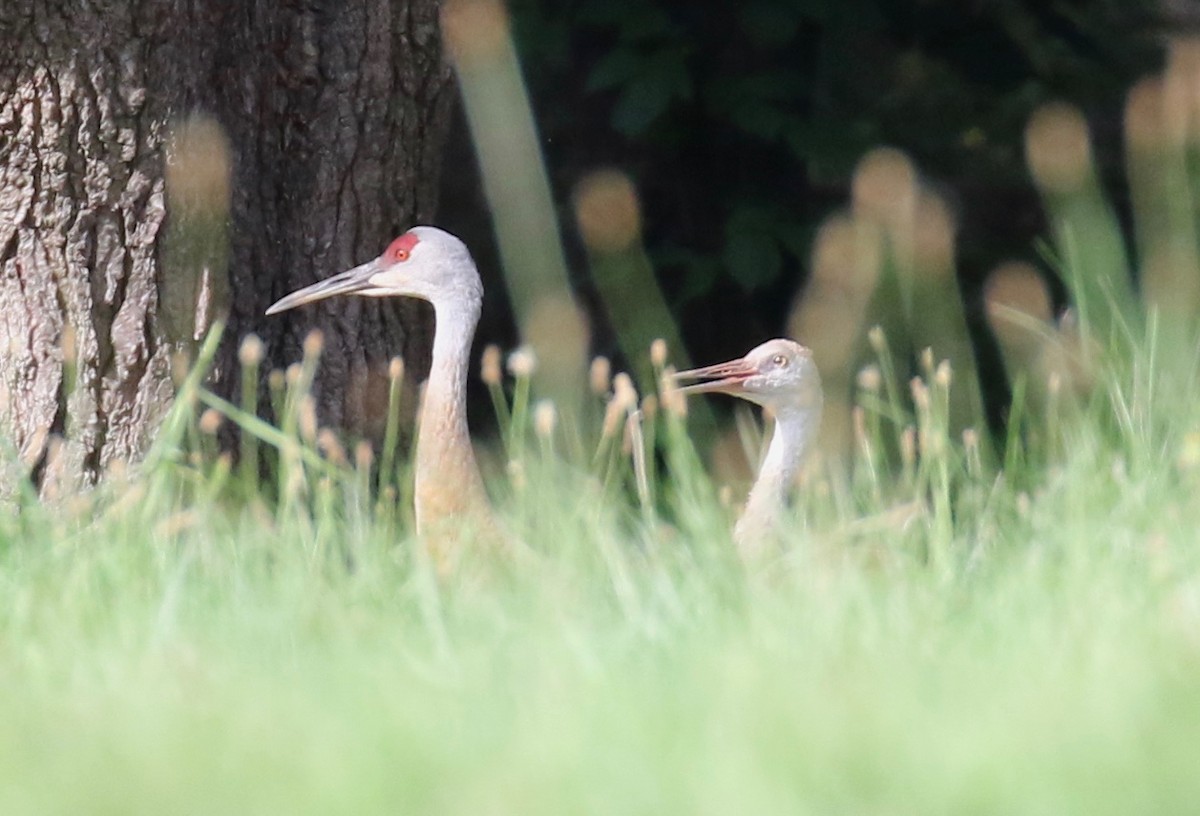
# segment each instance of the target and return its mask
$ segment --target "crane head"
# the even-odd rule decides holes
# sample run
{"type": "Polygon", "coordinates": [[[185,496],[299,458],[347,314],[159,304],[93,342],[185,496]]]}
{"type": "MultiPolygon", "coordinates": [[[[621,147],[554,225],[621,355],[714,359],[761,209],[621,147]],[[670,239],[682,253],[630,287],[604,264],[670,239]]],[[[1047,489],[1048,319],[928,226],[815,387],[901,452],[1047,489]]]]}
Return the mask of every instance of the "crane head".
{"type": "Polygon", "coordinates": [[[335,296],[352,294],[373,297],[406,296],[431,301],[436,307],[441,303],[453,304],[468,303],[477,308],[482,299],[482,285],[475,265],[464,243],[454,235],[434,227],[419,226],[411,229],[395,239],[380,256],[364,264],[289,294],[268,308],[266,314],[275,314],[305,304],[335,296]]]}
{"type": "Polygon", "coordinates": [[[684,394],[707,393],[723,393],[733,395],[778,411],[790,408],[810,408],[819,406],[821,402],[820,378],[810,350],[795,341],[778,337],[756,347],[743,357],[723,363],[679,372],[675,376],[676,381],[697,381],[678,390],[684,394]]]}

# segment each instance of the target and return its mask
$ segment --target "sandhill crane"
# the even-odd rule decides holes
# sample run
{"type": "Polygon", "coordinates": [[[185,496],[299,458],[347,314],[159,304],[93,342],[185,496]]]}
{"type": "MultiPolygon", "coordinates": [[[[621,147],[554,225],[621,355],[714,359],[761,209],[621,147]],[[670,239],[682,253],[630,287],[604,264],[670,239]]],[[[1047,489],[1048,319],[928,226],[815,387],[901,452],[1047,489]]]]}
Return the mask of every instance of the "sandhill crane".
{"type": "Polygon", "coordinates": [[[414,498],[417,533],[441,560],[454,535],[465,525],[486,535],[497,529],[472,447],[466,417],[465,395],[471,345],[482,307],[483,288],[477,268],[465,244],[455,236],[435,227],[416,226],[394,240],[378,258],[285,296],[266,310],[269,315],[333,296],[353,294],[372,297],[407,296],[431,302],[436,320],[430,375],[425,389],[415,456],[414,498]]]}
{"type": "Polygon", "coordinates": [[[771,411],[775,417],[775,428],[757,478],[749,494],[745,508],[735,527],[734,540],[743,555],[755,555],[772,539],[780,512],[784,506],[788,490],[819,427],[823,401],[819,374],[809,349],[789,339],[773,339],[759,345],[742,358],[719,364],[678,372],[676,380],[702,380],[679,389],[684,394],[715,392],[730,394],[751,401],[771,411]]]}

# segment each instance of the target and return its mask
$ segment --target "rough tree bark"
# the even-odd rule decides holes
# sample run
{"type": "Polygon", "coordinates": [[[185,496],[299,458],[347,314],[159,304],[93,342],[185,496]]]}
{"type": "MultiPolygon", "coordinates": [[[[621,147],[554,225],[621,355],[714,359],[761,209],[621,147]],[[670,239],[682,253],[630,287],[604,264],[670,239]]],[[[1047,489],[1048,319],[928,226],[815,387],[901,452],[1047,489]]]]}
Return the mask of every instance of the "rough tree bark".
{"type": "Polygon", "coordinates": [[[316,385],[322,422],[375,435],[385,414],[389,358],[404,352],[411,372],[428,359],[432,314],[413,301],[350,299],[329,301],[276,318],[264,318],[263,309],[283,294],[358,264],[381,252],[391,238],[415,223],[433,220],[441,154],[452,98],[449,69],[443,61],[435,0],[356,0],[350,3],[326,0],[315,4],[234,3],[219,24],[225,35],[215,56],[212,105],[236,146],[231,263],[231,336],[224,350],[224,371],[231,371],[238,337],[252,331],[266,341],[269,363],[282,366],[299,359],[301,341],[312,327],[321,327],[325,338],[322,373],[316,385]]]}
{"type": "Polygon", "coordinates": [[[437,0],[242,0],[96,0],[9,0],[0,7],[0,431],[41,481],[92,481],[109,463],[137,459],[171,399],[171,357],[192,347],[210,314],[196,311],[197,292],[229,292],[229,326],[221,358],[219,384],[230,383],[239,338],[253,331],[266,341],[268,366],[282,366],[298,358],[301,339],[313,325],[325,329],[326,345],[319,394],[323,422],[362,428],[377,409],[366,405],[391,356],[403,352],[415,362],[424,358],[429,336],[428,315],[411,304],[344,301],[268,320],[261,313],[276,297],[373,256],[401,228],[431,216],[451,90],[436,28],[437,0]],[[168,252],[174,210],[163,179],[171,123],[198,111],[212,116],[223,127],[232,164],[229,222],[206,231],[214,244],[189,254],[168,252]],[[215,282],[194,280],[197,254],[215,282]]]}

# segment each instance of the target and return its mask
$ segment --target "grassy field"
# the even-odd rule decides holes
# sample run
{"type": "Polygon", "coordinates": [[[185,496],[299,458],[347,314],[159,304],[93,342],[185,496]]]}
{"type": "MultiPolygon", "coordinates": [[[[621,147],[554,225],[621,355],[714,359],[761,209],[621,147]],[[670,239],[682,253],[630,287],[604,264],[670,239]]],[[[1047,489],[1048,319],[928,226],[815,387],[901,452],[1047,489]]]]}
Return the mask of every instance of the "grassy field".
{"type": "MultiPolygon", "coordinates": [[[[603,385],[573,421],[549,431],[526,378],[493,390],[504,439],[493,444],[491,491],[522,557],[485,558],[465,540],[462,568],[439,578],[412,537],[405,464],[351,450],[318,429],[306,395],[316,358],[270,381],[278,429],[256,419],[255,405],[226,405],[201,387],[211,338],[145,462],[87,492],[8,493],[0,517],[0,813],[933,814],[1193,813],[1200,798],[1200,387],[1196,359],[1200,269],[1200,123],[1183,144],[1162,129],[1163,90],[1144,84],[1131,96],[1129,166],[1138,252],[1134,258],[1098,182],[1081,113],[1050,105],[1031,122],[1026,148],[1052,229],[1039,254],[1065,285],[1074,310],[1054,313],[1041,270],[1015,263],[992,274],[985,304],[1015,395],[1003,439],[977,433],[981,403],[956,275],[953,214],[897,150],[865,157],[847,214],[835,214],[816,237],[812,278],[790,326],[813,349],[826,386],[826,428],[848,457],[814,462],[799,488],[789,540],[766,562],[742,565],[730,542],[731,516],[688,433],[704,434],[658,401],[629,401],[603,385]],[[224,420],[244,428],[241,465],[218,453],[215,426],[224,420]],[[873,322],[895,327],[895,361],[873,322]],[[272,475],[260,484],[253,438],[272,475]]],[[[665,304],[637,244],[638,214],[632,182],[607,176],[576,201],[593,265],[628,263],[616,310],[643,303],[645,325],[666,325],[665,304]],[[624,231],[607,251],[614,211],[624,231]]],[[[567,307],[572,342],[541,333],[571,366],[588,337],[567,307]]],[[[467,99],[513,109],[512,99],[469,89],[497,73],[460,71],[467,99]]],[[[512,299],[557,292],[550,278],[509,282],[512,299]]],[[[483,150],[484,172],[510,172],[509,156],[483,150]]]]}
{"type": "Polygon", "coordinates": [[[795,535],[778,559],[747,569],[732,554],[727,524],[678,418],[658,414],[659,465],[653,506],[640,506],[627,460],[614,445],[608,482],[531,433],[523,450],[524,488],[496,480],[503,516],[533,552],[518,563],[474,562],[439,582],[388,499],[373,505],[361,474],[301,452],[301,437],[254,426],[278,455],[278,496],[249,495],[223,460],[182,454],[207,446],[187,407],[200,392],[192,379],[146,467],[91,493],[46,503],[16,497],[0,521],[0,813],[181,813],[250,812],[641,813],[1191,813],[1200,792],[1200,574],[1195,543],[1200,462],[1191,407],[1165,424],[1151,389],[1113,372],[1109,386],[1078,410],[1063,410],[1040,462],[1017,457],[1002,471],[977,467],[945,430],[936,381],[928,413],[911,417],[925,433],[926,455],[907,465],[887,443],[894,425],[882,420],[875,477],[860,456],[849,479],[831,480],[818,468],[801,491],[795,535]]]}

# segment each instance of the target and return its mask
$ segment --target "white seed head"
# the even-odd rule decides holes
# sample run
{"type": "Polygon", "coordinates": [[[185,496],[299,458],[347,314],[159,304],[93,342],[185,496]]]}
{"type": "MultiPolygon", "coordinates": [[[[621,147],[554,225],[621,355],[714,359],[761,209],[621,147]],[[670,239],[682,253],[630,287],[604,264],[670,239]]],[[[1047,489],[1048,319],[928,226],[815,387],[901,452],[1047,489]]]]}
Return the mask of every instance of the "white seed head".
{"type": "Polygon", "coordinates": [[[256,335],[251,333],[246,335],[239,346],[238,355],[239,362],[242,367],[246,368],[260,365],[265,355],[265,347],[261,339],[256,335]]]}
{"type": "Polygon", "coordinates": [[[531,347],[523,346],[510,353],[507,362],[507,367],[510,374],[515,377],[526,379],[531,378],[537,369],[537,359],[531,347]]]}
{"type": "Polygon", "coordinates": [[[477,70],[482,69],[495,70],[496,64],[502,57],[506,49],[509,35],[509,17],[504,3],[499,0],[452,0],[441,6],[441,30],[449,54],[460,67],[477,70]]]}
{"type": "Polygon", "coordinates": [[[483,351],[481,358],[481,379],[487,386],[497,386],[502,382],[501,361],[502,355],[499,347],[494,344],[488,344],[483,351]]]}
{"type": "Polygon", "coordinates": [[[666,364],[668,352],[668,347],[664,338],[657,338],[650,344],[650,358],[653,366],[657,368],[661,368],[666,364]]]}
{"type": "Polygon", "coordinates": [[[927,346],[920,351],[920,363],[923,371],[930,375],[934,374],[935,360],[932,348],[927,346]]]}
{"type": "Polygon", "coordinates": [[[510,460],[507,464],[506,468],[510,481],[517,492],[522,492],[527,486],[526,472],[523,463],[519,460],[510,460]]]}
{"type": "Polygon", "coordinates": [[[611,385],[611,364],[609,358],[602,356],[596,356],[591,362],[589,373],[589,382],[592,392],[597,395],[603,395],[607,393],[611,385]]]}
{"type": "Polygon", "coordinates": [[[405,365],[403,359],[397,356],[392,358],[389,363],[388,374],[390,381],[395,382],[400,380],[404,377],[405,365]]]}
{"type": "Polygon", "coordinates": [[[882,327],[878,325],[874,325],[868,331],[868,340],[874,351],[878,354],[882,354],[886,352],[887,348],[886,337],[882,327]]]}
{"type": "Polygon", "coordinates": [[[320,356],[324,348],[324,339],[323,332],[318,329],[312,329],[305,338],[303,344],[303,354],[306,359],[312,359],[320,356]]]}
{"type": "Polygon", "coordinates": [[[543,399],[536,404],[533,414],[535,431],[541,439],[550,439],[554,434],[558,418],[555,404],[550,399],[543,399]]]}
{"type": "Polygon", "coordinates": [[[301,438],[311,445],[315,443],[318,429],[315,398],[310,394],[305,394],[298,403],[298,425],[301,438]]]}
{"type": "Polygon", "coordinates": [[[1044,105],[1035,112],[1027,125],[1025,133],[1026,158],[1035,183],[1044,190],[1054,193],[1068,193],[1079,189],[1086,179],[1092,164],[1091,140],[1087,123],[1078,108],[1062,103],[1052,102],[1044,105]]]}
{"type": "Polygon", "coordinates": [[[627,412],[618,399],[614,396],[607,402],[602,427],[602,438],[606,439],[611,437],[620,430],[627,412]]]}
{"type": "Polygon", "coordinates": [[[861,369],[858,373],[856,379],[858,387],[862,390],[872,393],[878,393],[882,385],[882,375],[878,366],[872,364],[861,369]]]}
{"type": "Polygon", "coordinates": [[[207,408],[201,415],[198,421],[198,427],[201,432],[207,435],[215,435],[221,426],[223,419],[222,415],[216,410],[212,408],[207,408]]]}
{"type": "Polygon", "coordinates": [[[937,366],[935,374],[935,382],[937,386],[943,389],[948,389],[952,381],[952,367],[948,359],[943,359],[937,366]]]}
{"type": "Polygon", "coordinates": [[[673,367],[667,366],[664,370],[660,379],[659,389],[663,408],[667,413],[684,420],[687,416],[687,398],[680,390],[675,381],[674,377],[675,371],[673,367]]]}
{"type": "Polygon", "coordinates": [[[373,451],[370,444],[366,441],[362,439],[355,447],[355,460],[356,468],[361,471],[365,471],[369,469],[373,463],[374,457],[373,451]]]}
{"type": "Polygon", "coordinates": [[[638,394],[630,376],[624,372],[619,372],[613,379],[614,401],[625,411],[635,410],[638,403],[638,394]]]}
{"type": "Polygon", "coordinates": [[[628,176],[619,171],[608,169],[596,171],[580,181],[573,193],[574,212],[579,233],[588,249],[595,252],[610,254],[624,251],[635,245],[641,233],[640,208],[637,192],[628,176]]]}
{"type": "Polygon", "coordinates": [[[918,410],[923,412],[928,410],[930,404],[928,388],[923,380],[918,377],[913,377],[910,382],[910,388],[914,403],[918,410]]]}
{"type": "Polygon", "coordinates": [[[318,431],[316,443],[318,450],[322,452],[329,461],[338,466],[345,466],[348,462],[345,449],[338,438],[337,434],[329,428],[323,428],[318,431]]]}

